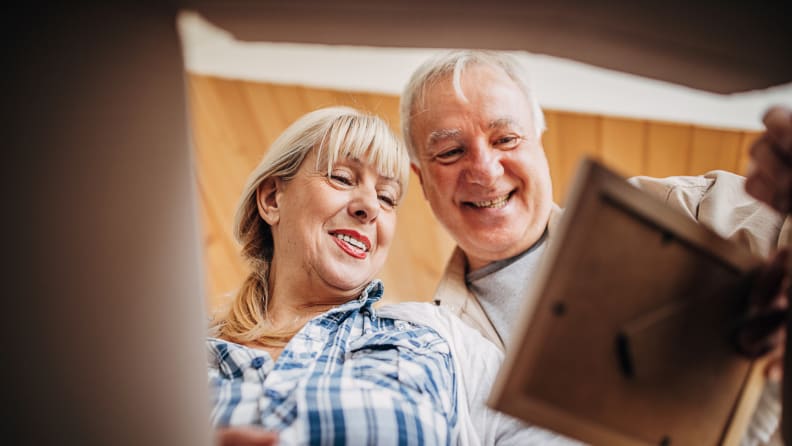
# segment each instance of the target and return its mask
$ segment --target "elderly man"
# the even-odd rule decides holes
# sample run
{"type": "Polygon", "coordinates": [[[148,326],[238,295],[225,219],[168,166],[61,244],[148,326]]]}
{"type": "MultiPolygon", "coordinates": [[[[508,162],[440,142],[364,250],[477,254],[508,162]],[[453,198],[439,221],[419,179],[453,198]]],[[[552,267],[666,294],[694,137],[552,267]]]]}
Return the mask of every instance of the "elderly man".
{"type": "MultiPolygon", "coordinates": [[[[524,70],[512,57],[499,53],[468,51],[455,51],[430,59],[415,71],[402,96],[401,113],[403,133],[409,148],[413,167],[434,213],[458,244],[448,264],[435,295],[437,300],[501,349],[510,343],[509,337],[530,282],[527,278],[536,271],[560,210],[553,202],[550,173],[541,140],[544,123],[543,115],[532,94],[524,70]]],[[[766,258],[786,239],[783,217],[749,197],[744,191],[744,180],[739,176],[723,172],[714,172],[701,177],[677,177],[664,180],[645,178],[633,179],[634,184],[655,195],[726,237],[735,240],[766,258]]],[[[792,157],[792,120],[787,116],[779,131],[765,136],[757,153],[763,155],[759,166],[768,166],[782,158],[781,168],[760,167],[749,185],[757,196],[784,211],[790,208],[790,161],[792,157]]],[[[752,424],[748,435],[765,442],[776,424],[777,411],[760,405],[756,415],[760,420],[752,424]]],[[[767,351],[766,336],[762,342],[744,346],[746,350],[767,351]]],[[[780,273],[771,287],[774,295],[780,285],[780,273]]],[[[772,268],[782,270],[778,260],[772,268]]]]}

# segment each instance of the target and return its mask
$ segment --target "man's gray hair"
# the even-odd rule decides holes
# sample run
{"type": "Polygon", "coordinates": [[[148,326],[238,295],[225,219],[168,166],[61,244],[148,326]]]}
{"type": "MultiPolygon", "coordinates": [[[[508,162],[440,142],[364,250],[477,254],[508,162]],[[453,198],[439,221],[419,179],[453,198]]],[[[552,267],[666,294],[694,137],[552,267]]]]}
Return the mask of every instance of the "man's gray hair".
{"type": "Polygon", "coordinates": [[[498,68],[504,71],[507,76],[515,82],[524,94],[530,106],[536,137],[540,137],[545,129],[545,122],[543,113],[531,90],[530,82],[527,72],[517,59],[510,55],[502,52],[475,50],[456,50],[437,55],[424,62],[413,74],[403,92],[400,99],[400,112],[402,132],[411,160],[414,164],[418,164],[418,150],[412,138],[411,131],[412,121],[416,106],[420,102],[423,108],[424,95],[427,89],[436,82],[451,75],[454,88],[460,98],[465,98],[461,85],[461,75],[466,67],[477,65],[498,68]]]}

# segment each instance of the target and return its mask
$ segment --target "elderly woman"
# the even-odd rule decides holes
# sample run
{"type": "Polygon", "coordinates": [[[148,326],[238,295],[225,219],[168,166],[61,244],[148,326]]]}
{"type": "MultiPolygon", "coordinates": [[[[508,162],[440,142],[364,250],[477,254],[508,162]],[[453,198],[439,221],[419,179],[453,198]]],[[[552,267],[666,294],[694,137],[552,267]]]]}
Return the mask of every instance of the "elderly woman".
{"type": "Polygon", "coordinates": [[[406,150],[381,119],[347,108],[337,107],[315,111],[300,118],[277,139],[250,176],[236,214],[235,235],[252,270],[227,311],[215,319],[208,345],[210,354],[209,377],[213,393],[212,422],[217,428],[255,425],[278,434],[281,444],[449,444],[457,442],[457,385],[448,343],[432,328],[378,316],[372,305],[383,296],[383,283],[373,279],[383,265],[394,235],[397,207],[407,183],[409,168],[406,150]]]}

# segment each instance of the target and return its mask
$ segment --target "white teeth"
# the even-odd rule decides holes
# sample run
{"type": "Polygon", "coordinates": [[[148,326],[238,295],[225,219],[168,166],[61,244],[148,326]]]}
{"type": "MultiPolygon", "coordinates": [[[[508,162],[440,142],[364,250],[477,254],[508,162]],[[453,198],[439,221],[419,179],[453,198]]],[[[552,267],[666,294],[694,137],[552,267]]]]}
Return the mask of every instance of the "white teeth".
{"type": "Polygon", "coordinates": [[[342,234],[334,234],[332,235],[341,240],[346,242],[362,251],[367,252],[368,250],[364,243],[350,236],[342,234]]]}
{"type": "Polygon", "coordinates": [[[500,208],[504,206],[508,200],[510,195],[508,194],[493,200],[474,202],[471,203],[476,207],[481,208],[500,208]]]}

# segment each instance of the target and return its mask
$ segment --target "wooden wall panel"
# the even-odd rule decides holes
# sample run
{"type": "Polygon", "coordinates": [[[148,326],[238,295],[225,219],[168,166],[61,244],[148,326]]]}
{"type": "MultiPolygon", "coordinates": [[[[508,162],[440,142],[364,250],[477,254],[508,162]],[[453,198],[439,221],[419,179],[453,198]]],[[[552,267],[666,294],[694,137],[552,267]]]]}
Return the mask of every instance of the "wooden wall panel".
{"type": "Polygon", "coordinates": [[[617,171],[624,174],[645,171],[646,131],[646,123],[640,120],[609,117],[601,120],[602,127],[600,133],[600,144],[603,161],[617,171]]]}
{"type": "Polygon", "coordinates": [[[718,169],[737,171],[740,156],[739,152],[742,135],[736,132],[732,133],[726,133],[722,131],[713,129],[694,128],[688,168],[686,173],[694,175],[706,173],[711,170],[718,169]]]}
{"type": "Polygon", "coordinates": [[[647,154],[646,174],[655,177],[663,177],[684,174],[688,171],[688,163],[692,137],[692,126],[666,123],[650,123],[648,128],[646,145],[647,149],[647,154]]]}
{"type": "Polygon", "coordinates": [[[287,126],[309,111],[311,111],[303,99],[304,95],[304,87],[288,85],[283,85],[276,88],[271,88],[273,95],[273,101],[272,106],[279,111],[282,117],[282,121],[287,126]]]}
{"type": "Polygon", "coordinates": [[[240,171],[247,168],[246,162],[234,169],[235,152],[228,149],[233,147],[238,136],[232,132],[226,114],[220,112],[226,108],[223,95],[218,95],[216,87],[220,88],[225,85],[212,79],[192,76],[188,83],[190,114],[192,126],[198,184],[200,213],[207,275],[208,305],[211,310],[219,301],[219,295],[229,291],[228,282],[240,280],[244,268],[231,232],[236,196],[240,194],[245,176],[240,171]]]}
{"type": "MultiPolygon", "coordinates": [[[[559,136],[559,113],[552,111],[545,111],[546,129],[542,138],[542,142],[548,161],[551,178],[561,178],[562,174],[562,151],[559,136]]],[[[556,202],[561,203],[563,198],[564,191],[560,190],[560,185],[557,181],[553,181],[553,197],[556,202]]]]}
{"type": "Polygon", "coordinates": [[[277,101],[273,89],[265,89],[256,84],[245,82],[242,87],[248,100],[249,109],[253,116],[254,121],[260,132],[262,141],[265,145],[257,151],[261,154],[265,152],[267,147],[277,138],[282,130],[288,126],[289,122],[282,109],[277,106],[277,101]]]}
{"type": "Polygon", "coordinates": [[[748,169],[749,163],[749,150],[751,145],[757,140],[759,135],[755,132],[741,132],[741,136],[739,153],[738,166],[736,172],[742,175],[745,175],[748,169]]]}
{"type": "Polygon", "coordinates": [[[556,133],[559,165],[559,169],[553,173],[555,191],[557,196],[562,198],[566,197],[568,187],[579,165],[581,159],[585,156],[601,158],[600,143],[600,129],[601,117],[574,113],[558,113],[555,124],[558,129],[556,133]]]}
{"type": "MultiPolygon", "coordinates": [[[[188,83],[203,236],[209,298],[207,304],[210,309],[214,308],[236,289],[247,272],[232,236],[233,212],[247,176],[263,156],[269,145],[290,123],[305,113],[324,106],[347,105],[378,114],[387,120],[395,131],[399,132],[398,96],[337,91],[299,86],[278,85],[191,75],[188,83]]],[[[546,114],[547,129],[542,139],[553,179],[554,197],[560,204],[582,155],[596,156],[626,176],[642,174],[661,176],[697,173],[717,168],[743,172],[747,163],[746,150],[757,133],[693,127],[689,125],[657,122],[548,110],[546,114]]],[[[411,174],[411,182],[398,211],[397,231],[390,256],[380,276],[385,281],[387,293],[384,302],[430,299],[454,243],[434,218],[424,198],[417,178],[411,174]]]]}

